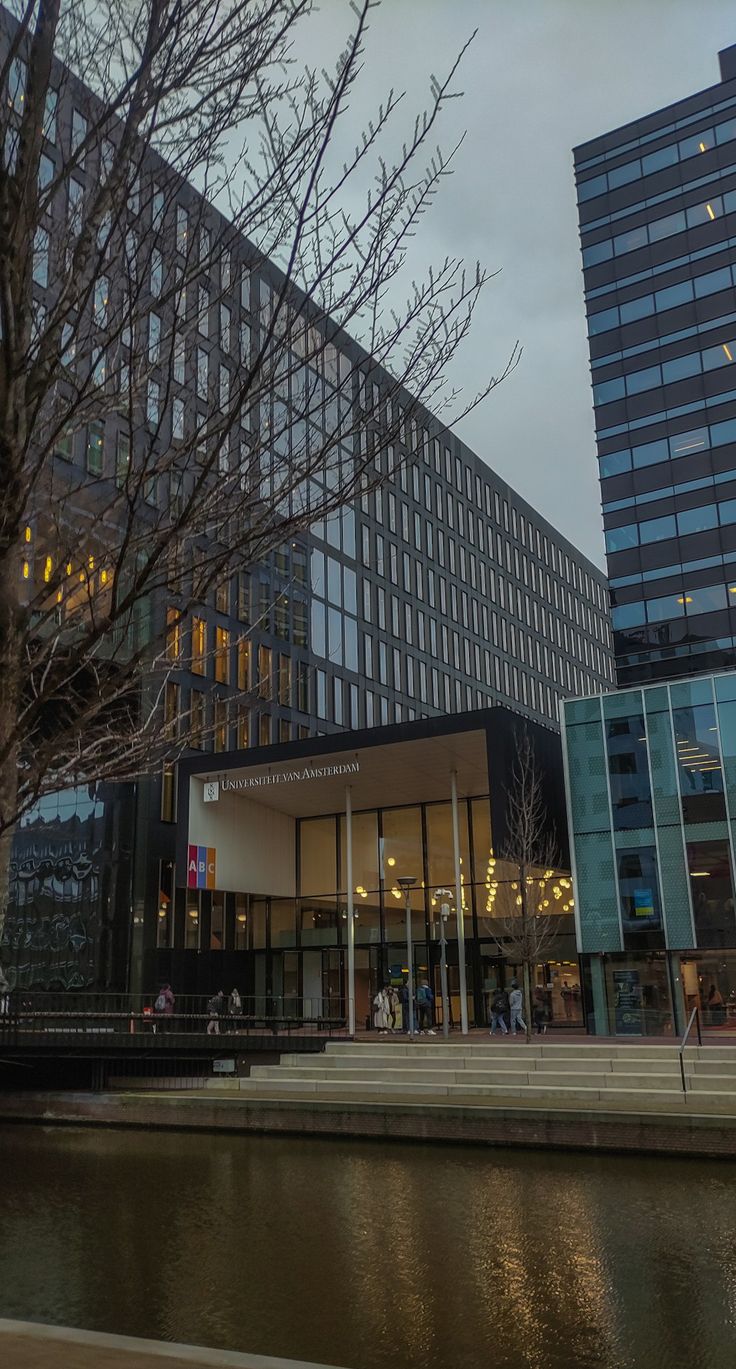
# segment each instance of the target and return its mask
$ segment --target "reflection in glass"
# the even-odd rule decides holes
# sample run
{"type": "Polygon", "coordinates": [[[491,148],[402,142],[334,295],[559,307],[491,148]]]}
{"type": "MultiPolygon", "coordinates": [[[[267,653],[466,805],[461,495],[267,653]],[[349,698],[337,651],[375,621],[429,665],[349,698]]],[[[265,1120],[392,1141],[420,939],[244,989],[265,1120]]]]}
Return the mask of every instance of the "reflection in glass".
{"type": "Polygon", "coordinates": [[[653,820],[645,730],[643,716],[638,714],[625,718],[610,719],[606,724],[606,737],[611,801],[615,830],[622,830],[652,826],[653,820]]]}
{"type": "Polygon", "coordinates": [[[325,893],[334,894],[337,887],[336,872],[336,823],[334,817],[301,820],[299,827],[300,873],[300,891],[302,895],[308,895],[325,893]]]}
{"type": "Polygon", "coordinates": [[[701,947],[716,947],[732,945],[736,926],[730,859],[727,840],[686,843],[697,945],[701,947]]]}
{"type": "Polygon", "coordinates": [[[722,771],[715,710],[711,703],[672,710],[684,822],[707,822],[725,818],[725,806],[722,771]]]}
{"type": "Polygon", "coordinates": [[[642,946],[644,938],[642,934],[646,934],[646,944],[651,946],[663,944],[661,928],[661,908],[657,872],[656,851],[654,847],[618,850],[618,881],[623,930],[626,944],[631,940],[633,946],[642,946]]]}

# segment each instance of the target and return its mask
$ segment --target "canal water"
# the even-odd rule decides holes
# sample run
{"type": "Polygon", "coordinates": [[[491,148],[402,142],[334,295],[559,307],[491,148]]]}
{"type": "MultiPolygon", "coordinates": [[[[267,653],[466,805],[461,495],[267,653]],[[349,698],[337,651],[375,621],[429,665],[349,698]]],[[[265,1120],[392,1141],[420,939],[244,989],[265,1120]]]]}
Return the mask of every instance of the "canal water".
{"type": "Polygon", "coordinates": [[[304,1359],[351,1369],[688,1369],[732,1369],[736,1361],[736,1165],[725,1163],[286,1138],[11,1127],[0,1131],[0,1315],[304,1359]]]}

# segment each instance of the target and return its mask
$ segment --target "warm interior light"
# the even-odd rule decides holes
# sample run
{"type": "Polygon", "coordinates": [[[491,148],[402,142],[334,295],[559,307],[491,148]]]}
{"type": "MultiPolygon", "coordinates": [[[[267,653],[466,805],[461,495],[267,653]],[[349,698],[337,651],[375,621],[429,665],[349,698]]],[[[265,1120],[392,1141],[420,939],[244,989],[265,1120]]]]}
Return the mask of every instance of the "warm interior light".
{"type": "Polygon", "coordinates": [[[104,569],[102,569],[100,579],[101,577],[101,582],[104,586],[107,583],[108,575],[107,571],[104,569]]]}
{"type": "Polygon", "coordinates": [[[195,909],[190,909],[189,912],[189,916],[194,919],[198,919],[198,911],[195,909]]]}
{"type": "Polygon", "coordinates": [[[701,152],[705,152],[707,149],[706,144],[702,141],[700,141],[698,146],[701,152]]]}
{"type": "Polygon", "coordinates": [[[393,857],[388,857],[387,862],[387,863],[390,867],[394,867],[396,863],[396,859],[393,857]]]}
{"type": "Polygon", "coordinates": [[[30,526],[26,526],[24,535],[26,543],[30,543],[32,534],[30,526]]]}
{"type": "Polygon", "coordinates": [[[711,204],[707,202],[706,209],[711,220],[715,219],[716,215],[711,204]]]}
{"type": "Polygon", "coordinates": [[[29,562],[24,560],[22,564],[22,576],[25,581],[29,578],[29,562]]]}
{"type": "Polygon", "coordinates": [[[47,584],[51,577],[53,567],[51,557],[47,556],[45,560],[44,571],[44,580],[47,584]]]}
{"type": "Polygon", "coordinates": [[[681,604],[688,604],[693,602],[692,597],[688,595],[678,596],[677,602],[681,604]]]}
{"type": "Polygon", "coordinates": [[[729,361],[733,361],[733,355],[731,349],[727,343],[722,344],[722,348],[726,356],[729,361]]]}
{"type": "Polygon", "coordinates": [[[245,913],[241,913],[237,915],[237,918],[238,922],[242,923],[246,922],[246,915],[245,913]]]}
{"type": "Polygon", "coordinates": [[[710,871],[691,871],[690,874],[691,877],[707,877],[710,875],[710,871]]]}

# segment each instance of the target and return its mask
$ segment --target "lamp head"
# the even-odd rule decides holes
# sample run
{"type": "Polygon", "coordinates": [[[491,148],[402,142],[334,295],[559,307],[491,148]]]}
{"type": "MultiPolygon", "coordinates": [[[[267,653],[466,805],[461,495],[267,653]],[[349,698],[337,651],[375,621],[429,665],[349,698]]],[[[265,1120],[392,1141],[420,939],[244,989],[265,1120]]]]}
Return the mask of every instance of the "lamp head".
{"type": "Polygon", "coordinates": [[[408,876],[399,876],[396,881],[400,888],[406,893],[417,883],[416,877],[408,876]]]}

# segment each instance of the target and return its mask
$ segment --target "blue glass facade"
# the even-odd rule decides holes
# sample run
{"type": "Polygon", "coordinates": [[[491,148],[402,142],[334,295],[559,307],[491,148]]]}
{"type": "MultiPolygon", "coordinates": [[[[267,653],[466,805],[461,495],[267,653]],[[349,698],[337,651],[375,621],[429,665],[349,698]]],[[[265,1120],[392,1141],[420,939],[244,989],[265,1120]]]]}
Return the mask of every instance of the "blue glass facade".
{"type": "Polygon", "coordinates": [[[720,53],[721,82],[576,148],[575,163],[593,394],[618,684],[623,686],[732,668],[736,663],[736,354],[733,306],[736,260],[736,47],[720,53]]]}
{"type": "Polygon", "coordinates": [[[736,675],[729,673],[568,701],[565,705],[563,734],[568,784],[568,807],[579,948],[583,955],[589,1014],[595,1032],[617,1030],[616,1001],[638,974],[642,1028],[656,1034],[681,1029],[691,1006],[699,1005],[709,1026],[725,1025],[731,1004],[736,1017],[736,919],[734,909],[734,820],[736,816],[736,675]],[[723,1009],[723,1023],[714,1021],[714,1008],[723,1009]]]}

